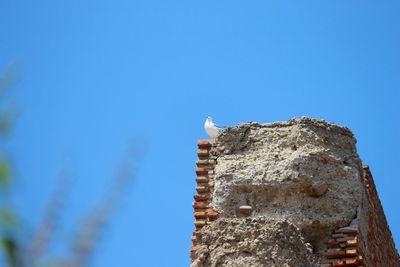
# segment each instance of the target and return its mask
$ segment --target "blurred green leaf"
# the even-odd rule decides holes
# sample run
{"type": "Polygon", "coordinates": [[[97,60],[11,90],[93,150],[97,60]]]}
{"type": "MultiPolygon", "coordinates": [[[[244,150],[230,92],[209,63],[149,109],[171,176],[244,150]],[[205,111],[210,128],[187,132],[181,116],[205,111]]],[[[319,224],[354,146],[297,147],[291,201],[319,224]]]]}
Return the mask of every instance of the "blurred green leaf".
{"type": "Polygon", "coordinates": [[[11,211],[7,209],[1,209],[0,212],[0,224],[4,225],[8,227],[12,227],[16,225],[17,221],[17,219],[14,213],[14,212],[11,211]]]}
{"type": "Polygon", "coordinates": [[[8,162],[4,157],[0,156],[0,187],[5,187],[9,185],[10,183],[11,178],[10,171],[9,163],[8,162]]]}
{"type": "Polygon", "coordinates": [[[9,265],[9,266],[16,267],[17,265],[17,245],[14,239],[13,238],[5,237],[0,237],[0,241],[7,258],[9,265]]]}

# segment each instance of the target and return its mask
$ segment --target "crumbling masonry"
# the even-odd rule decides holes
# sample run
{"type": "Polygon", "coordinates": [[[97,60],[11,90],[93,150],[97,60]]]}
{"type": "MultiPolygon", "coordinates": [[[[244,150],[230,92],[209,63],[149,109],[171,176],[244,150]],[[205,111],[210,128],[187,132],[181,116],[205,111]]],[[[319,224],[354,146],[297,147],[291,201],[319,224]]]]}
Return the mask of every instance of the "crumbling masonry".
{"type": "Polygon", "coordinates": [[[368,166],[363,166],[355,148],[356,140],[349,129],[319,120],[307,118],[301,118],[269,124],[245,123],[238,126],[225,128],[215,141],[202,140],[198,142],[198,159],[196,163],[197,186],[193,204],[195,221],[195,230],[192,237],[191,258],[191,267],[222,266],[241,266],[246,267],[257,266],[311,266],[335,267],[344,266],[390,267],[400,267],[400,261],[368,166]]]}

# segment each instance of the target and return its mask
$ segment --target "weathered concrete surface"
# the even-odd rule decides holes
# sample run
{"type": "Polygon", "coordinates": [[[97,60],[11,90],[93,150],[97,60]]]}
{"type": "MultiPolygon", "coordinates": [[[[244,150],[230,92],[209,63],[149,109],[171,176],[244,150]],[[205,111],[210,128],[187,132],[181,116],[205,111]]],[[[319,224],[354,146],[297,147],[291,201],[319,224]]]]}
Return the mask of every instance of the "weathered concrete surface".
{"type": "Polygon", "coordinates": [[[300,118],[282,122],[269,124],[245,123],[238,126],[225,128],[215,141],[217,147],[212,153],[217,156],[217,163],[214,170],[215,187],[213,192],[212,205],[221,215],[221,222],[217,221],[201,230],[203,237],[199,245],[204,247],[204,257],[200,251],[191,259],[196,259],[193,266],[304,266],[296,262],[290,261],[290,257],[300,257],[301,262],[313,262],[307,250],[307,242],[311,243],[314,255],[318,256],[325,247],[327,237],[337,228],[348,225],[357,217],[357,210],[361,203],[363,191],[361,162],[357,154],[355,146],[356,141],[350,130],[321,120],[306,118],[300,118]],[[296,240],[283,246],[268,241],[274,240],[273,231],[284,232],[284,228],[292,233],[283,235],[282,243],[292,236],[296,240]],[[252,207],[250,218],[260,218],[259,224],[255,221],[250,223],[239,214],[239,206],[247,205],[252,207]],[[268,242],[263,245],[256,245],[259,230],[268,242]],[[293,249],[298,248],[300,254],[284,252],[286,248],[293,249]],[[250,253],[242,253],[243,247],[250,248],[250,253]],[[234,236],[238,241],[230,241],[228,236],[234,236]]]}
{"type": "Polygon", "coordinates": [[[194,252],[196,260],[192,263],[191,267],[201,267],[216,266],[237,267],[241,266],[252,267],[277,267],[300,266],[304,267],[313,266],[314,258],[312,251],[311,245],[307,243],[299,229],[288,221],[280,221],[267,219],[262,217],[257,218],[235,219],[220,219],[203,230],[199,236],[199,240],[202,245],[194,252]]]}

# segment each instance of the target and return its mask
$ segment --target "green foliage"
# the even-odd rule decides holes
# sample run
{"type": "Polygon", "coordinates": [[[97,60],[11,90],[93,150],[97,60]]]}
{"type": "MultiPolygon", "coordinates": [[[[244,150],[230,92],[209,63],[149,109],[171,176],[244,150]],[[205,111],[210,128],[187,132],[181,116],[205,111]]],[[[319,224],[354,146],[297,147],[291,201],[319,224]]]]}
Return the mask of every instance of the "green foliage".
{"type": "Polygon", "coordinates": [[[10,172],[10,167],[9,163],[6,159],[5,157],[0,155],[0,188],[4,188],[9,186],[11,178],[10,172]]]}
{"type": "MultiPolygon", "coordinates": [[[[5,194],[5,189],[10,189],[11,183],[11,168],[10,163],[3,151],[1,151],[4,148],[0,146],[0,186],[1,191],[0,206],[3,208],[0,208],[0,247],[5,259],[7,262],[9,267],[18,267],[18,258],[17,254],[19,249],[15,236],[16,236],[16,227],[17,217],[15,212],[10,208],[8,208],[11,202],[9,198],[9,194],[5,194]]],[[[15,76],[14,70],[8,69],[1,75],[0,73],[0,137],[3,137],[9,134],[12,124],[12,113],[8,105],[4,109],[4,96],[14,82],[15,76]]]]}
{"type": "Polygon", "coordinates": [[[0,237],[0,240],[2,248],[5,253],[8,263],[10,267],[16,267],[18,266],[17,257],[17,245],[14,238],[5,236],[1,236],[3,237],[0,237]]]}
{"type": "Polygon", "coordinates": [[[14,228],[17,223],[17,219],[16,216],[13,211],[4,208],[0,210],[0,224],[9,229],[10,229],[14,228]]]}
{"type": "Polygon", "coordinates": [[[127,184],[132,174],[135,155],[129,155],[113,179],[113,185],[97,209],[103,212],[96,212],[90,215],[86,223],[82,224],[73,237],[76,237],[71,247],[71,255],[65,259],[57,259],[53,257],[49,257],[45,255],[58,225],[59,216],[61,215],[63,201],[68,187],[66,182],[68,179],[60,179],[60,187],[56,192],[55,196],[50,200],[49,205],[41,223],[32,237],[27,239],[20,234],[24,230],[20,222],[17,211],[13,208],[11,196],[14,190],[12,165],[5,150],[5,144],[3,140],[11,131],[12,125],[15,119],[16,111],[5,99],[6,94],[11,86],[15,82],[16,74],[15,68],[10,68],[2,74],[0,72],[0,264],[6,262],[6,267],[66,267],[71,266],[80,267],[87,266],[89,259],[93,252],[104,227],[108,222],[112,220],[112,214],[116,207],[121,193],[127,188],[127,184]]]}

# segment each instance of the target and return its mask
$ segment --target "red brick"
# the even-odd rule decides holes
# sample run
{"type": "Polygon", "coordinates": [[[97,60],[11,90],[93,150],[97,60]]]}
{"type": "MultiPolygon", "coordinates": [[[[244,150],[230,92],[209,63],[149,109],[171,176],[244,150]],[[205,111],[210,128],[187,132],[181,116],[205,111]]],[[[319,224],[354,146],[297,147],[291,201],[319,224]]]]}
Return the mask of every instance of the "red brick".
{"type": "Polygon", "coordinates": [[[337,230],[335,230],[335,233],[353,234],[357,234],[358,233],[358,229],[354,227],[345,227],[341,228],[337,230]]]}
{"type": "Polygon", "coordinates": [[[204,208],[194,208],[194,212],[206,212],[206,209],[204,208]]]}
{"type": "Polygon", "coordinates": [[[212,145],[210,141],[208,140],[198,140],[197,144],[199,148],[200,147],[211,147],[212,145]]]}
{"type": "Polygon", "coordinates": [[[205,183],[209,182],[209,178],[205,176],[200,176],[196,178],[196,182],[199,183],[205,183]]]}
{"type": "Polygon", "coordinates": [[[206,218],[207,214],[206,216],[206,212],[194,212],[194,217],[197,219],[206,218]]]}
{"type": "Polygon", "coordinates": [[[196,194],[195,196],[194,194],[194,199],[198,202],[202,201],[206,201],[208,198],[208,196],[204,194],[196,194]]]}
{"type": "Polygon", "coordinates": [[[358,259],[356,258],[345,258],[344,260],[347,266],[358,266],[358,259]]]}
{"type": "Polygon", "coordinates": [[[336,258],[343,257],[347,254],[346,253],[344,250],[340,249],[329,249],[324,252],[323,251],[323,255],[327,257],[328,258],[336,258]]]}
{"type": "Polygon", "coordinates": [[[345,266],[345,262],[341,260],[338,260],[333,263],[333,267],[344,267],[345,266]]]}
{"type": "Polygon", "coordinates": [[[349,256],[357,256],[358,254],[356,249],[346,249],[346,255],[349,256]]]}
{"type": "Polygon", "coordinates": [[[349,240],[356,240],[356,237],[352,236],[348,237],[338,238],[337,239],[336,238],[337,242],[345,242],[349,240]]]}
{"type": "Polygon", "coordinates": [[[192,206],[194,207],[192,208],[199,209],[203,209],[207,208],[207,202],[193,202],[192,206]]]}
{"type": "Polygon", "coordinates": [[[212,207],[211,204],[207,206],[209,207],[206,209],[207,213],[211,213],[216,212],[212,207]]]}
{"type": "Polygon", "coordinates": [[[252,207],[247,205],[242,205],[244,206],[240,206],[239,209],[240,212],[245,215],[250,215],[253,209],[252,207]]]}
{"type": "Polygon", "coordinates": [[[212,209],[207,209],[207,217],[212,220],[214,220],[218,218],[219,217],[219,213],[215,211],[212,209]]]}
{"type": "Polygon", "coordinates": [[[357,246],[358,244],[358,243],[357,239],[352,239],[354,240],[350,240],[346,241],[346,245],[349,247],[357,246]]]}
{"type": "Polygon", "coordinates": [[[200,157],[208,157],[209,155],[209,151],[206,149],[198,149],[197,151],[197,155],[200,157]]]}
{"type": "Polygon", "coordinates": [[[196,186],[196,191],[199,193],[205,193],[209,192],[209,190],[208,186],[196,186]]]}
{"type": "Polygon", "coordinates": [[[208,170],[205,168],[201,167],[197,167],[196,170],[196,174],[199,175],[206,175],[208,174],[208,170]]]}
{"type": "Polygon", "coordinates": [[[209,160],[207,159],[200,159],[196,161],[196,165],[199,166],[208,166],[209,164],[209,160]]]}
{"type": "Polygon", "coordinates": [[[201,227],[206,225],[206,221],[204,220],[196,220],[194,223],[196,227],[201,227]]]}

